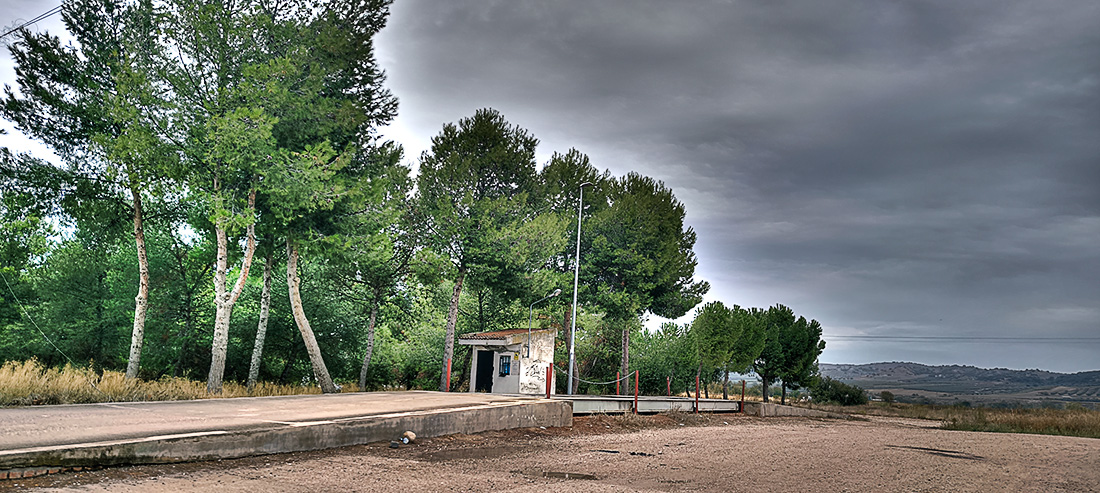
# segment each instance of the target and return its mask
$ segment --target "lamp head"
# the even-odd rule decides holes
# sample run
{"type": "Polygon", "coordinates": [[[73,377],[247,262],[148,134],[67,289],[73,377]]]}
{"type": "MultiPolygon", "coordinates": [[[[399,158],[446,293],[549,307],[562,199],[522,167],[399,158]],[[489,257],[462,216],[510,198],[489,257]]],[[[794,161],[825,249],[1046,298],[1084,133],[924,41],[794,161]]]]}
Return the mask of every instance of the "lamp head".
{"type": "Polygon", "coordinates": [[[551,297],[555,297],[560,295],[562,291],[561,291],[560,287],[559,289],[555,289],[555,291],[549,296],[551,297]]]}

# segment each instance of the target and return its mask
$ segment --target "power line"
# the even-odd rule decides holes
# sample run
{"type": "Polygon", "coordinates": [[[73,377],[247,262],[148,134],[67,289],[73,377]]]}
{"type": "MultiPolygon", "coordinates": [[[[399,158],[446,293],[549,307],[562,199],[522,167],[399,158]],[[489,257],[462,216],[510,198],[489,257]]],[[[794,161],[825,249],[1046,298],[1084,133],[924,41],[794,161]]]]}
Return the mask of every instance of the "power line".
{"type": "Polygon", "coordinates": [[[74,366],[76,366],[72,359],[51,340],[39,326],[31,316],[22,302],[15,293],[7,279],[7,277],[0,271],[0,278],[3,278],[4,282],[13,298],[22,310],[24,316],[35,328],[47,342],[65,358],[68,362],[74,366]]]}
{"type": "Polygon", "coordinates": [[[45,19],[60,12],[63,6],[59,5],[16,27],[11,29],[0,36],[0,40],[15,32],[25,27],[45,19]]]}
{"type": "Polygon", "coordinates": [[[1070,343],[1074,342],[1081,343],[1100,343],[1100,337],[1079,337],[1039,336],[1035,337],[1021,336],[912,336],[890,335],[835,335],[833,336],[822,336],[825,340],[848,341],[887,341],[910,342],[960,342],[1015,343],[1054,343],[1059,342],[1070,343]]]}
{"type": "MultiPolygon", "coordinates": [[[[0,275],[13,298],[22,310],[25,317],[35,328],[44,339],[73,366],[77,366],[70,357],[55,344],[44,332],[30,315],[25,306],[15,293],[11,285],[8,281],[6,276],[0,270],[0,275]]],[[[88,377],[87,383],[98,392],[103,393],[92,379],[88,377]]]]}

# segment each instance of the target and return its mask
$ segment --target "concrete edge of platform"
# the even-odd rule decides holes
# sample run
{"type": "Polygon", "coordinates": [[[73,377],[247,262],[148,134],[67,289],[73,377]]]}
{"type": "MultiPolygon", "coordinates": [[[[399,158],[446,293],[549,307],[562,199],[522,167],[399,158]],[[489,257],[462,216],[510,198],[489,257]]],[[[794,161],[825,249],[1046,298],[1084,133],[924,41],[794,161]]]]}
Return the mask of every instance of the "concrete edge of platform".
{"type": "MultiPolygon", "coordinates": [[[[574,396],[557,395],[553,398],[573,401],[574,415],[601,414],[619,414],[630,413],[634,411],[635,404],[632,396],[598,396],[594,395],[574,396]]],[[[639,396],[637,403],[639,414],[652,414],[668,412],[691,412],[695,410],[696,403],[694,399],[679,397],[657,396],[639,396]]],[[[700,412],[713,413],[740,413],[740,401],[713,399],[698,399],[698,405],[700,412]]]]}
{"type": "Polygon", "coordinates": [[[839,419],[852,419],[850,415],[845,414],[770,403],[754,402],[745,402],[745,413],[751,415],[762,417],[809,417],[839,419]]]}
{"type": "Polygon", "coordinates": [[[572,425],[572,405],[569,401],[549,400],[533,400],[397,413],[303,423],[238,431],[214,431],[81,444],[21,449],[0,452],[0,479],[30,477],[64,470],[130,464],[149,464],[221,459],[342,447],[397,439],[405,430],[412,430],[421,438],[528,427],[566,427],[572,425]]]}

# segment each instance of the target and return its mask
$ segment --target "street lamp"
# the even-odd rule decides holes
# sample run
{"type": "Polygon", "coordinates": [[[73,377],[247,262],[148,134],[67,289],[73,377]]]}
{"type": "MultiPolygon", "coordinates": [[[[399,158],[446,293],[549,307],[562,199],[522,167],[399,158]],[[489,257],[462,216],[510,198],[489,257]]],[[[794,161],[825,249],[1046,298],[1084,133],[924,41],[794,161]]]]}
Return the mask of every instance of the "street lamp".
{"type": "Polygon", "coordinates": [[[531,335],[533,323],[533,306],[538,303],[550,298],[555,297],[561,294],[561,289],[556,289],[551,294],[531,304],[529,308],[530,309],[529,328],[527,341],[526,348],[526,353],[525,357],[530,358],[531,340],[531,335]]]}
{"type": "Polygon", "coordinates": [[[575,266],[575,270],[573,302],[570,333],[569,352],[567,392],[568,396],[573,394],[573,371],[575,363],[575,337],[576,331],[577,309],[579,274],[579,265],[581,223],[583,207],[583,191],[584,187],[594,185],[590,182],[583,182],[579,187],[579,195],[577,236],[575,266]]]}

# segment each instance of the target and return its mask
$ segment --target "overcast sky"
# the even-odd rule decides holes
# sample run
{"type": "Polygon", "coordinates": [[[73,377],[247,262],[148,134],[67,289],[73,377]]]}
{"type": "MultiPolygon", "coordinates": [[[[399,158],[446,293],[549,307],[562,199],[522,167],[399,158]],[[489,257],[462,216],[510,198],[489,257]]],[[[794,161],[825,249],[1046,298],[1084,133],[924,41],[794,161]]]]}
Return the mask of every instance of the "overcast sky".
{"type": "MultiPolygon", "coordinates": [[[[404,144],[413,163],[442,126],[490,106],[540,139],[539,162],[574,147],[590,156],[594,165],[620,176],[633,170],[664,181],[687,207],[687,222],[697,233],[698,277],[712,283],[707,299],[757,308],[782,303],[823,324],[827,344],[822,363],[861,363],[890,360],[1063,371],[1100,370],[1100,1],[1079,1],[807,2],[463,1],[398,0],[377,45],[379,59],[400,102],[399,117],[383,134],[404,144]]],[[[33,17],[57,2],[5,1],[0,24],[33,17]]],[[[10,56],[0,66],[2,81],[12,81],[10,56]]]]}

